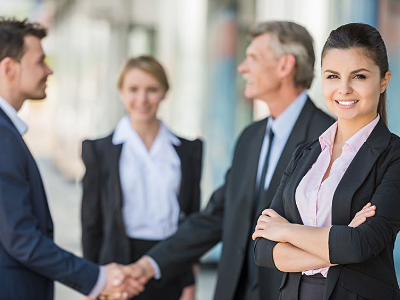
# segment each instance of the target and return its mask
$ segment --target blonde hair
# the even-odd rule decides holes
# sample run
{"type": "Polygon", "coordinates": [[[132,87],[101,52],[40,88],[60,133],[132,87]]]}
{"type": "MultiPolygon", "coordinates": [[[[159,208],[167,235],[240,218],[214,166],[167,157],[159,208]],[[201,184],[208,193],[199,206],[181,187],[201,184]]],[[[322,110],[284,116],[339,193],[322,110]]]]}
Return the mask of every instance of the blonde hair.
{"type": "Polygon", "coordinates": [[[117,81],[117,86],[120,90],[122,88],[124,79],[128,71],[132,69],[137,68],[149,74],[155,78],[160,84],[166,93],[168,91],[169,87],[167,76],[163,67],[154,57],[150,56],[138,56],[140,57],[129,58],[125,63],[119,76],[118,83],[117,81]]]}

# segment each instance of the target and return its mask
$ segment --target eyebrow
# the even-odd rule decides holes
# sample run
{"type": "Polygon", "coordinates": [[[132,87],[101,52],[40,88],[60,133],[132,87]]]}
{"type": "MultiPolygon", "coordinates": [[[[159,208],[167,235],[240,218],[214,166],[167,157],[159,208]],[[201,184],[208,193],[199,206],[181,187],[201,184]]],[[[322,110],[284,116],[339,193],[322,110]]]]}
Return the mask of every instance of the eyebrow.
{"type": "MultiPolygon", "coordinates": [[[[371,73],[371,71],[367,69],[363,68],[361,68],[356,70],[355,70],[350,73],[353,74],[358,73],[364,71],[371,73]]],[[[339,72],[331,70],[327,69],[329,70],[325,70],[324,73],[329,72],[329,73],[338,74],[339,76],[339,72]]]]}

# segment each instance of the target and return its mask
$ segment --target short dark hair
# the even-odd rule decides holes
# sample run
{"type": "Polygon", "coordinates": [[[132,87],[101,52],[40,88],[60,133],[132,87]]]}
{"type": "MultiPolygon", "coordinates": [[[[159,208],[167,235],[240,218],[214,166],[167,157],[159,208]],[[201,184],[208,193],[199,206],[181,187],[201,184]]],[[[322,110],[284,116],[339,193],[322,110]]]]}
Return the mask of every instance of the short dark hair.
{"type": "Polygon", "coordinates": [[[18,61],[22,58],[25,50],[24,43],[24,38],[27,36],[34,36],[40,39],[44,38],[47,34],[47,30],[39,24],[30,22],[27,19],[20,21],[13,18],[9,19],[0,16],[0,61],[7,57],[11,58],[18,61]]]}
{"type": "Polygon", "coordinates": [[[314,75],[314,69],[315,57],[313,45],[313,39],[307,29],[296,23],[288,21],[268,21],[261,23],[255,24],[250,30],[249,34],[251,39],[264,34],[272,34],[277,40],[269,45],[278,57],[279,57],[285,54],[292,54],[296,60],[296,68],[294,78],[294,86],[299,87],[310,88],[314,75]]]}
{"type": "MultiPolygon", "coordinates": [[[[389,70],[389,66],[387,52],[385,44],[378,30],[368,24],[358,23],[348,23],[350,24],[343,25],[334,30],[332,30],[323,48],[321,56],[321,63],[328,51],[332,49],[359,49],[379,67],[381,79],[385,77],[386,74],[389,70]]],[[[386,98],[386,89],[380,96],[377,110],[380,116],[387,125],[386,98]]]]}

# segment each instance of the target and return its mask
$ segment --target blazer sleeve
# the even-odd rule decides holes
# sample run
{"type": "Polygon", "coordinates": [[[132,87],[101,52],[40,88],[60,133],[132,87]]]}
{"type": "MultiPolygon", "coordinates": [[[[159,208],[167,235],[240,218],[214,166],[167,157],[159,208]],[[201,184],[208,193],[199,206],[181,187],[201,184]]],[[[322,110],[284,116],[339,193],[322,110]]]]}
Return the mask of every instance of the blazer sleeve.
{"type": "Polygon", "coordinates": [[[4,130],[0,130],[0,243],[8,255],[25,267],[52,280],[57,280],[84,294],[88,294],[97,282],[99,267],[93,263],[78,257],[58,247],[51,238],[45,235],[41,229],[36,210],[47,206],[45,195],[41,199],[37,190],[41,186],[33,186],[26,170],[33,161],[16,137],[4,130]]]}
{"type": "MultiPolygon", "coordinates": [[[[283,193],[287,183],[296,165],[302,151],[307,145],[303,144],[298,146],[293,155],[286,169],[283,174],[280,184],[274,197],[271,204],[270,208],[276,211],[280,215],[285,218],[286,218],[285,212],[283,204],[283,193]]],[[[254,256],[256,264],[261,267],[267,267],[272,268],[278,270],[274,263],[273,256],[273,248],[278,242],[269,240],[264,238],[257,238],[255,242],[254,249],[254,256]]]]}
{"type": "MultiPolygon", "coordinates": [[[[160,268],[161,272],[161,276],[160,283],[166,282],[181,273],[193,263],[197,261],[205,252],[221,241],[225,211],[226,199],[226,190],[230,184],[231,180],[231,168],[226,173],[224,184],[213,193],[205,209],[198,213],[194,213],[187,218],[179,227],[177,231],[174,235],[159,243],[145,254],[148,255],[154,259],[160,268]]],[[[235,150],[233,161],[235,161],[238,145],[243,143],[244,131],[239,138],[235,150]]]]}
{"type": "Polygon", "coordinates": [[[82,144],[82,159],[86,168],[85,174],[82,180],[82,185],[83,189],[81,213],[82,233],[82,240],[83,256],[87,259],[96,263],[99,263],[99,253],[101,246],[103,235],[102,229],[103,225],[101,212],[100,191],[100,174],[99,161],[96,150],[96,146],[94,141],[85,140],[82,144]]]}
{"type": "Polygon", "coordinates": [[[346,226],[336,225],[331,227],[329,235],[329,248],[330,262],[336,264],[343,264],[360,263],[378,255],[388,244],[393,243],[400,229],[400,154],[397,159],[392,161],[389,165],[386,170],[382,170],[384,174],[380,183],[376,188],[371,201],[372,205],[376,205],[376,211],[375,215],[359,226],[355,228],[346,226]]]}
{"type": "Polygon", "coordinates": [[[197,139],[193,142],[193,155],[192,159],[194,176],[193,193],[191,205],[191,212],[198,212],[200,208],[200,198],[201,200],[200,186],[202,170],[202,163],[203,147],[203,143],[201,140],[197,139]]]}

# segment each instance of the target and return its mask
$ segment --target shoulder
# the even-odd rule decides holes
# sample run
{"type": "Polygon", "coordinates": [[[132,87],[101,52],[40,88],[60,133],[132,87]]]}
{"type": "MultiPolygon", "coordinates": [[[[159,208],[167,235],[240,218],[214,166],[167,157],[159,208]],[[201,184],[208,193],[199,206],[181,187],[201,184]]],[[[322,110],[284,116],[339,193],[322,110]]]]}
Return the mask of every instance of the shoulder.
{"type": "Polygon", "coordinates": [[[182,144],[178,147],[180,148],[194,158],[195,160],[202,159],[203,151],[203,141],[200,139],[190,140],[177,136],[177,137],[181,143],[182,144]]]}
{"type": "Polygon", "coordinates": [[[94,140],[87,139],[82,142],[82,151],[86,150],[95,149],[101,150],[103,148],[112,145],[112,139],[114,132],[112,132],[112,133],[105,137],[104,137],[97,139],[92,139],[94,140]]]}
{"type": "Polygon", "coordinates": [[[264,119],[257,121],[254,122],[249,125],[243,129],[239,136],[237,143],[238,144],[241,142],[246,142],[247,144],[248,140],[250,140],[254,138],[254,136],[260,133],[260,130],[264,130],[266,127],[268,118],[264,118],[264,119]]]}
{"type": "Polygon", "coordinates": [[[393,156],[398,159],[400,158],[400,137],[393,133],[391,133],[390,140],[387,149],[392,155],[393,156]]]}
{"type": "Polygon", "coordinates": [[[332,125],[335,121],[335,119],[316,106],[309,96],[309,98],[306,103],[305,109],[308,109],[312,111],[312,118],[310,121],[317,124],[324,126],[328,126],[332,125]]]}

